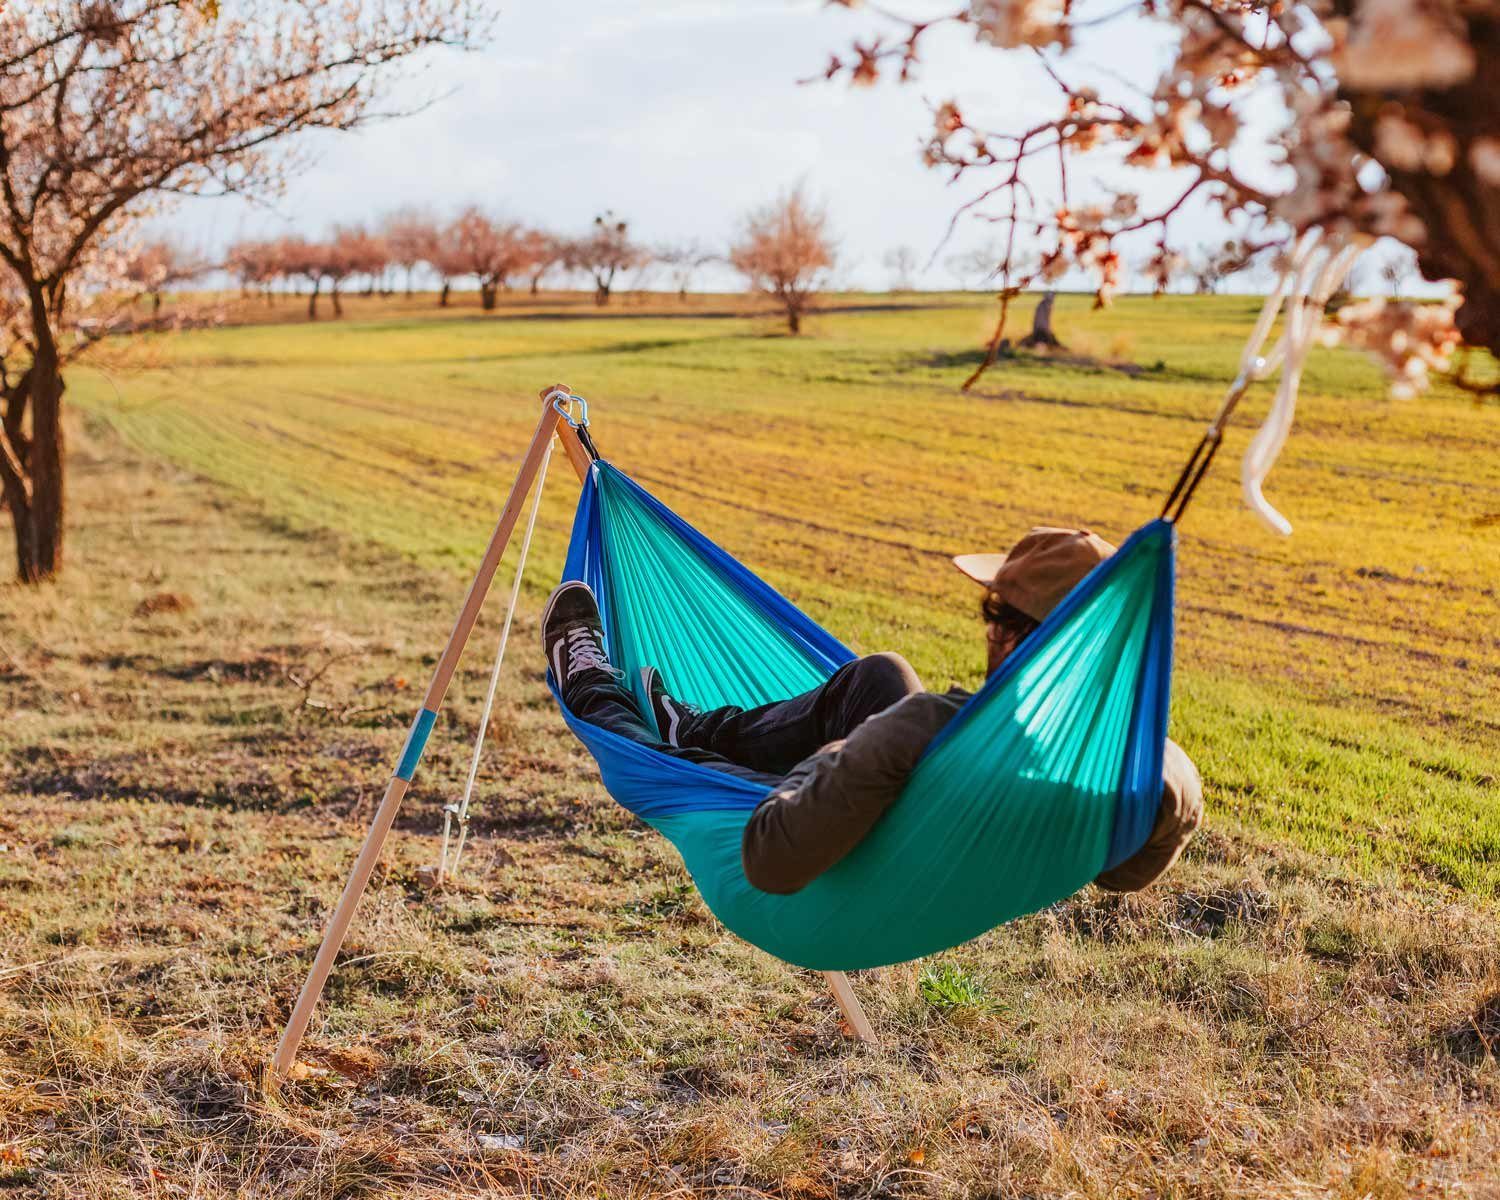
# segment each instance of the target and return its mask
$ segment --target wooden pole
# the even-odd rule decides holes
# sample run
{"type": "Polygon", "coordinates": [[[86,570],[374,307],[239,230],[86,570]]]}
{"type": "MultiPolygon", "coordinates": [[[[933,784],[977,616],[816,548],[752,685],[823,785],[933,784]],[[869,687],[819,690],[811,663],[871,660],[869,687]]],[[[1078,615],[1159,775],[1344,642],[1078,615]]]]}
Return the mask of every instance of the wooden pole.
{"type": "Polygon", "coordinates": [[[558,427],[558,437],[581,483],[586,482],[592,465],[592,460],[573,427],[565,421],[560,421],[558,427]]]}
{"type": "Polygon", "coordinates": [[[393,774],[325,932],[324,937],[281,1038],[271,1066],[272,1083],[285,1078],[292,1069],[298,1049],[391,828],[425,746],[450,683],[543,458],[548,441],[561,428],[572,432],[547,401],[474,579],[471,584],[393,774]]]}
{"type": "Polygon", "coordinates": [[[846,974],[838,971],[828,971],[823,974],[850,1029],[859,1040],[868,1044],[878,1044],[878,1039],[860,1003],[846,974]]]}

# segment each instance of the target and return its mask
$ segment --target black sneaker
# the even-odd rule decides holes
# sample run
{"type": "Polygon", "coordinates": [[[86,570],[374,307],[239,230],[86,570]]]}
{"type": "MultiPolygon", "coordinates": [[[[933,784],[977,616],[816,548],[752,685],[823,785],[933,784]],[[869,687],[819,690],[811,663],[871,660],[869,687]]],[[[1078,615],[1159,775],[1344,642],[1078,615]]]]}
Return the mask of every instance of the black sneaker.
{"type": "Polygon", "coordinates": [[[603,627],[596,599],[588,585],[580,581],[568,581],[556,588],[544,608],[541,620],[543,643],[547,661],[560,692],[566,697],[572,685],[583,672],[603,671],[612,675],[616,673],[606,656],[603,645],[603,627]]]}
{"type": "Polygon", "coordinates": [[[648,696],[652,715],[656,723],[659,735],[664,742],[675,747],[680,746],[679,734],[684,718],[698,714],[697,708],[668,696],[665,683],[660,671],[654,667],[645,667],[641,669],[642,688],[648,696]]]}

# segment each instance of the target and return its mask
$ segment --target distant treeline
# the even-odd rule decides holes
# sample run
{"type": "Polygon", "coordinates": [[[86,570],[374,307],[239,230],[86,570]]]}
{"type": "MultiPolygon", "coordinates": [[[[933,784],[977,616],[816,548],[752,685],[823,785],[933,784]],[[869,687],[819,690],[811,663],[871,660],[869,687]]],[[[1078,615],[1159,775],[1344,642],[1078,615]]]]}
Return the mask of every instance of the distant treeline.
{"type": "Polygon", "coordinates": [[[588,279],[598,305],[606,305],[622,273],[665,266],[678,293],[685,295],[700,269],[722,261],[781,304],[794,334],[812,296],[825,284],[835,258],[826,213],[794,190],[744,217],[732,244],[720,253],[696,240],[650,246],[633,239],[627,222],[606,211],[578,236],[568,236],[517,221],[498,218],[473,205],[446,219],[415,209],[398,210],[373,223],[338,224],[321,240],[297,235],[239,241],[218,261],[191,254],[169,241],[154,241],[140,248],[128,265],[127,276],[160,306],[163,292],[221,270],[231,275],[246,295],[273,296],[288,289],[308,294],[308,315],[315,318],[325,288],[336,316],[342,316],[342,295],[356,286],[367,295],[414,291],[419,271],[438,281],[438,305],[447,305],[455,283],[476,284],[484,310],[495,309],[499,292],[523,285],[534,295],[550,272],[588,279]]]}

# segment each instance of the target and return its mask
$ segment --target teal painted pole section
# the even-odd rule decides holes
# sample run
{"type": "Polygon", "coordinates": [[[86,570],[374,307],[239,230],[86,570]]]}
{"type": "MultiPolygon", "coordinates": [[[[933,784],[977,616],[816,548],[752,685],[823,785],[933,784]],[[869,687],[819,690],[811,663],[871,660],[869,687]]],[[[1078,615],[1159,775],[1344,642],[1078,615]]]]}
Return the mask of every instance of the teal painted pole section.
{"type": "Polygon", "coordinates": [[[397,778],[410,782],[420,761],[437,717],[437,711],[424,708],[419,711],[411,728],[395,773],[397,778]]]}

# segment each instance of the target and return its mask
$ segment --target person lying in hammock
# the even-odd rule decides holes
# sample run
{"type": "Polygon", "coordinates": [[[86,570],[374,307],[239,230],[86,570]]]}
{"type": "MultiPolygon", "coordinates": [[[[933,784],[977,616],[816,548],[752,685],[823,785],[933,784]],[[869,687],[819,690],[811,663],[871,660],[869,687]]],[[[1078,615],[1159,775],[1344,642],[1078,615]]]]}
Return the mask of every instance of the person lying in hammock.
{"type": "MultiPolygon", "coordinates": [[[[746,825],[741,846],[744,871],[753,887],[783,895],[798,891],[849,854],[897,798],[928,745],[970,697],[963,689],[927,693],[913,669],[898,653],[878,653],[846,663],[823,684],[800,696],[746,710],[734,706],[701,711],[673,697],[656,667],[641,672],[652,712],[644,715],[605,655],[602,623],[594,595],[585,583],[572,580],[555,589],[542,615],[546,659],[565,703],[576,716],[638,742],[764,785],[767,792],[746,825]]],[[[982,606],[991,674],[1033,632],[1065,595],[1116,548],[1090,531],[1035,527],[1006,554],[959,555],[954,565],[985,588],[982,606]]],[[[1162,798],[1151,836],[1137,853],[1095,880],[1109,890],[1132,891],[1147,887],[1174,863],[1202,818],[1202,789],[1198,772],[1184,751],[1170,740],[1166,744],[1162,798]]]]}

